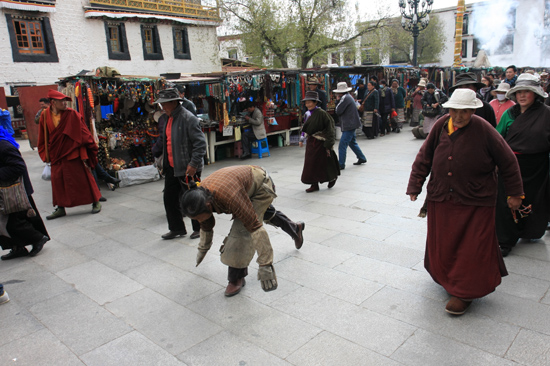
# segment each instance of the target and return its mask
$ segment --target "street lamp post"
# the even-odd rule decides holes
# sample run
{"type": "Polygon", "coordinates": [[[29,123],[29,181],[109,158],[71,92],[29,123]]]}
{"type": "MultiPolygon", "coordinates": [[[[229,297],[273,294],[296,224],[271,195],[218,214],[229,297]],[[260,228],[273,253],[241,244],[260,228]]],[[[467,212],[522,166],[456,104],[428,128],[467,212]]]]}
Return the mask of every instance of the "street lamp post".
{"type": "Polygon", "coordinates": [[[413,66],[417,66],[417,40],[419,33],[427,27],[429,22],[429,16],[434,0],[399,0],[399,5],[402,17],[401,24],[404,30],[411,32],[414,40],[413,51],[413,66]]]}

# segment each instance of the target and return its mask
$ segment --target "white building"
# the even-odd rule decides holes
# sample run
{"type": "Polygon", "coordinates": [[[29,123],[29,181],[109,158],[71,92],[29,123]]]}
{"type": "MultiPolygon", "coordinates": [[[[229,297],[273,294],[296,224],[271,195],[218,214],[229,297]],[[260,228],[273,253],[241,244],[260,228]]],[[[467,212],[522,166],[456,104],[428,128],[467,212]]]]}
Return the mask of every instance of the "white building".
{"type": "MultiPolygon", "coordinates": [[[[527,66],[538,67],[545,67],[550,66],[550,0],[490,0],[467,5],[464,17],[462,41],[462,63],[466,66],[472,66],[481,48],[485,50],[491,65],[505,67],[511,64],[521,67],[527,66]]],[[[442,24],[445,38],[445,48],[436,65],[445,67],[453,65],[454,59],[457,6],[433,10],[429,16],[437,16],[442,24]]],[[[362,53],[361,64],[373,64],[376,59],[375,54],[377,50],[365,48],[362,53]]],[[[379,59],[381,64],[395,63],[400,64],[399,60],[391,60],[390,55],[380,54],[379,59]]],[[[411,56],[412,54],[412,34],[411,36],[411,56]]],[[[395,18],[398,22],[401,18],[395,18]]]]}
{"type": "Polygon", "coordinates": [[[0,86],[53,84],[60,77],[76,74],[82,70],[92,70],[100,66],[115,67],[122,75],[146,75],[157,76],[162,73],[201,73],[220,71],[221,65],[218,55],[218,44],[216,30],[220,23],[218,9],[202,6],[199,0],[132,0],[130,5],[119,0],[0,0],[0,57],[0,86]]]}

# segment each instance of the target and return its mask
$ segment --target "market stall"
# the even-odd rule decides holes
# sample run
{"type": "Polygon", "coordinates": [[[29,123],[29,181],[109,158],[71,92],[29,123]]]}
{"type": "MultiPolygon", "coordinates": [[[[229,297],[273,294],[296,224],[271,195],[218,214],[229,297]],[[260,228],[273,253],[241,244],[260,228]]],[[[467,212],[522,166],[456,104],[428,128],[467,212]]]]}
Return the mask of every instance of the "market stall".
{"type": "Polygon", "coordinates": [[[154,99],[156,90],[165,88],[165,78],[145,76],[125,76],[99,69],[96,73],[61,78],[60,84],[63,88],[62,92],[73,99],[68,106],[80,112],[95,138],[99,146],[98,157],[99,164],[105,169],[114,172],[153,165],[154,160],[151,148],[159,136],[157,125],[159,113],[155,113],[154,99]]]}

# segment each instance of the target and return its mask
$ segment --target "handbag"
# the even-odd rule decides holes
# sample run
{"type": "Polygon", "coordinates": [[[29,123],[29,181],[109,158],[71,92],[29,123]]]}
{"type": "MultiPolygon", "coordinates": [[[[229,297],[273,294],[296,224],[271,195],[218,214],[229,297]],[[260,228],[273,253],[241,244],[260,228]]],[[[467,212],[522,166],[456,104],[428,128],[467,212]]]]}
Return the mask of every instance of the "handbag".
{"type": "Polygon", "coordinates": [[[9,183],[5,182],[0,182],[0,213],[6,215],[17,212],[26,211],[29,218],[37,215],[30,203],[23,182],[22,177],[20,177],[14,182],[9,183]]]}
{"type": "Polygon", "coordinates": [[[423,107],[422,114],[426,117],[434,117],[438,115],[438,108],[434,108],[428,105],[427,105],[423,107]]]}
{"type": "Polygon", "coordinates": [[[41,178],[44,180],[49,181],[51,180],[51,166],[52,165],[48,164],[44,167],[41,178]]]}

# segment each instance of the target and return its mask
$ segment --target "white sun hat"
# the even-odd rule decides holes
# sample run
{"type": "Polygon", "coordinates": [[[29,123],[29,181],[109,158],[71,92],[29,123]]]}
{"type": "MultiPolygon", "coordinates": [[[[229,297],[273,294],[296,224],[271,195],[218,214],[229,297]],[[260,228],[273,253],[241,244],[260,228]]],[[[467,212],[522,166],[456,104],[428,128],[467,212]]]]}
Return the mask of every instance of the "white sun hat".
{"type": "Polygon", "coordinates": [[[458,109],[477,109],[483,107],[483,103],[476,97],[476,93],[470,89],[456,89],[453,93],[447,103],[441,105],[445,108],[458,109]]]}
{"type": "Polygon", "coordinates": [[[350,86],[349,88],[346,82],[339,82],[337,85],[337,89],[333,90],[334,93],[345,93],[351,91],[352,89],[350,86]]]}

